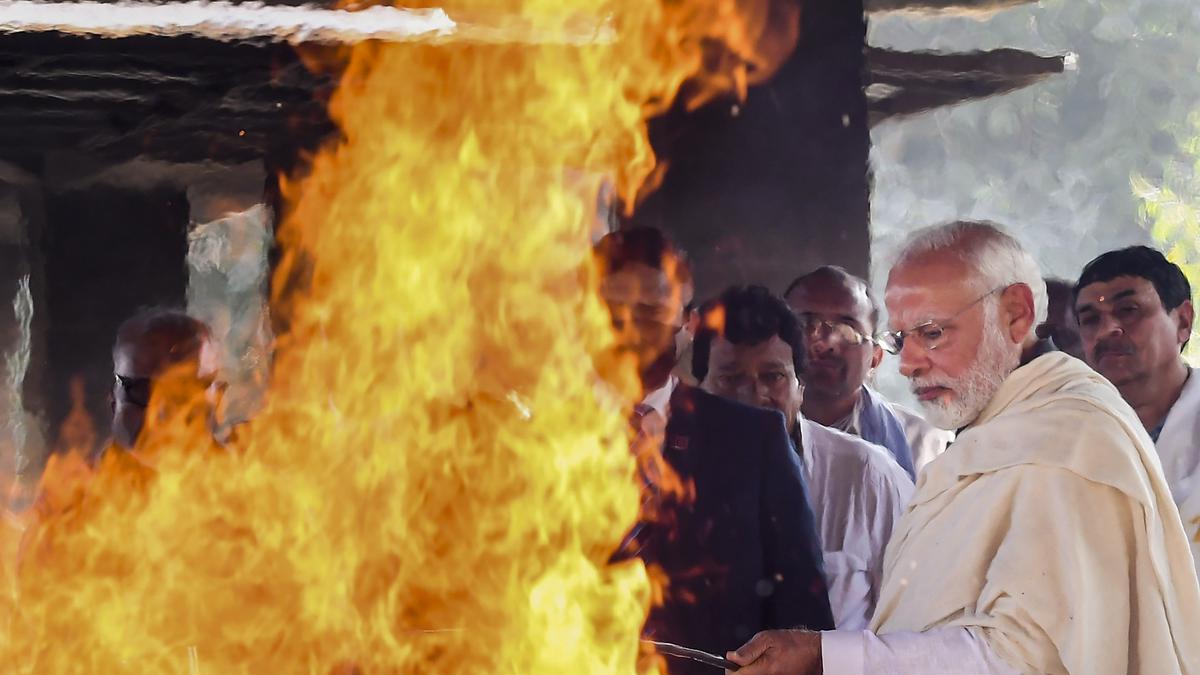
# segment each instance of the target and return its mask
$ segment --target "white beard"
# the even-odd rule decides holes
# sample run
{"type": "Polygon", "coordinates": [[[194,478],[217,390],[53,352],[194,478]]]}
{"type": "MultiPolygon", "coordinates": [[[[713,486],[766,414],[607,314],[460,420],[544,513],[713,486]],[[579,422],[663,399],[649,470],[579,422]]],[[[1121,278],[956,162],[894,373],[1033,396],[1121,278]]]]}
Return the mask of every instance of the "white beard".
{"type": "Polygon", "coordinates": [[[941,398],[920,402],[929,422],[943,429],[957,430],[973,422],[989,403],[1004,381],[1019,366],[1020,356],[1006,339],[999,321],[999,305],[994,299],[990,299],[985,306],[983,337],[974,361],[967,371],[956,378],[923,377],[911,379],[911,386],[914,390],[925,387],[945,387],[955,394],[948,400],[941,398]]]}

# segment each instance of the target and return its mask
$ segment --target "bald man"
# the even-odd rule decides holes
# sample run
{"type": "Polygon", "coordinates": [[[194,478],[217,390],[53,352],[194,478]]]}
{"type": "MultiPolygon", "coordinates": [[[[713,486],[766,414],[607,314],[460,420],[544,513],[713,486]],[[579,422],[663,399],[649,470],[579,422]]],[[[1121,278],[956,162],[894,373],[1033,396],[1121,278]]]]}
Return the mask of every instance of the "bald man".
{"type": "Polygon", "coordinates": [[[116,446],[128,450],[135,449],[142,434],[154,390],[168,375],[182,391],[204,391],[210,406],[217,404],[215,378],[217,354],[206,325],[183,312],[167,309],[155,308],[140,313],[122,323],[118,330],[113,349],[114,376],[112,386],[112,438],[116,446]]]}
{"type": "Polygon", "coordinates": [[[785,299],[800,319],[807,338],[809,367],[804,377],[805,391],[803,414],[810,421],[858,436],[869,442],[885,447],[914,480],[918,470],[942,452],[953,439],[953,433],[934,427],[915,412],[888,402],[865,383],[870,373],[881,364],[884,353],[874,336],[878,328],[879,310],[866,282],[839,267],[824,266],[796,279],[785,292],[785,299]]]}

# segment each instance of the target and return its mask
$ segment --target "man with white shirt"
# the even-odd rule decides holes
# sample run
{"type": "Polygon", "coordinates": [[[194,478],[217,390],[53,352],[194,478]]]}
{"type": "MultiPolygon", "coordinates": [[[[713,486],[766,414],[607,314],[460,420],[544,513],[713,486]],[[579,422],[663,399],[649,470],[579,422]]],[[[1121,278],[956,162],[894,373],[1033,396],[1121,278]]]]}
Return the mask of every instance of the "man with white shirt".
{"type": "Polygon", "coordinates": [[[886,401],[865,383],[869,373],[880,365],[885,352],[873,337],[878,328],[879,310],[866,282],[839,267],[824,266],[796,279],[785,292],[787,303],[797,314],[805,331],[809,365],[803,411],[805,417],[817,423],[855,435],[887,449],[913,479],[924,465],[943,452],[953,439],[953,433],[933,426],[916,413],[886,401]]]}
{"type": "Polygon", "coordinates": [[[924,469],[918,490],[888,545],[881,597],[869,632],[770,631],[760,634],[730,656],[749,675],[863,674],[918,675],[1045,673],[1055,675],[1179,675],[1200,673],[1200,592],[1186,538],[1150,440],[1134,412],[1110,383],[1078,360],[1048,349],[1033,333],[1046,314],[1046,294],[1039,267],[1015,239],[988,223],[960,222],[914,232],[890,272],[885,299],[891,331],[881,336],[900,351],[901,367],[931,421],[947,428],[963,428],[952,447],[924,469]]]}
{"type": "Polygon", "coordinates": [[[777,409],[784,414],[794,444],[801,456],[818,529],[821,535],[826,577],[836,626],[840,629],[863,629],[868,626],[877,601],[882,579],[884,549],[913,490],[912,480],[883,447],[809,421],[800,413],[805,394],[801,380],[806,373],[804,337],[798,320],[786,303],[762,286],[732,287],[703,308],[693,348],[693,371],[706,391],[751,405],[777,409]]]}
{"type": "Polygon", "coordinates": [[[1194,312],[1190,285],[1182,270],[1156,250],[1141,245],[1102,254],[1086,266],[1073,292],[1086,361],[1116,386],[1154,440],[1165,476],[1193,542],[1193,552],[1200,557],[1200,446],[1200,379],[1181,355],[1193,332],[1194,312]]]}
{"type": "MultiPolygon", "coordinates": [[[[666,581],[662,603],[653,607],[646,626],[647,637],[720,653],[741,643],[760,630],[801,625],[833,628],[821,561],[821,549],[801,470],[779,413],[736,404],[678,382],[670,373],[675,364],[676,339],[691,292],[691,279],[685,258],[662,233],[650,228],[632,228],[605,235],[594,248],[600,273],[600,293],[611,313],[618,352],[635,356],[646,395],[636,413],[635,451],[657,442],[641,472],[647,484],[648,513],[622,544],[615,559],[639,557],[666,581]],[[660,477],[668,472],[693,489],[690,499],[664,489],[660,477]],[[667,466],[653,463],[659,447],[667,466]]],[[[671,673],[706,675],[707,666],[683,661],[671,663],[671,673]]]]}

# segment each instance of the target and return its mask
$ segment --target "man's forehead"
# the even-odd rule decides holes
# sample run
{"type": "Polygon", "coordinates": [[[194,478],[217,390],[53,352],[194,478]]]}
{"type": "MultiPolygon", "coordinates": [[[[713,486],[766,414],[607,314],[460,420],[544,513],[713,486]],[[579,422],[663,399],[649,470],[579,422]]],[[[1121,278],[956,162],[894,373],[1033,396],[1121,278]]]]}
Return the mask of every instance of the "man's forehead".
{"type": "Polygon", "coordinates": [[[167,356],[167,352],[148,340],[136,340],[119,342],[113,349],[114,372],[128,377],[139,378],[145,378],[152,377],[161,367],[167,356]]]}
{"type": "Polygon", "coordinates": [[[664,299],[672,297],[678,291],[666,273],[643,264],[630,264],[613,273],[606,276],[600,281],[600,291],[604,298],[622,300],[664,299]]]}
{"type": "Polygon", "coordinates": [[[777,336],[772,336],[769,340],[754,344],[733,344],[722,336],[713,341],[711,356],[714,365],[720,368],[760,366],[771,364],[786,366],[791,365],[793,357],[791,347],[777,336]]]}
{"type": "Polygon", "coordinates": [[[1124,297],[1135,297],[1144,298],[1157,297],[1157,292],[1150,281],[1141,277],[1133,276],[1119,276],[1107,281],[1095,282],[1081,288],[1075,303],[1077,309],[1109,303],[1124,297]]]}
{"type": "MultiPolygon", "coordinates": [[[[151,378],[156,376],[172,364],[192,359],[199,361],[207,356],[211,363],[220,357],[213,351],[216,344],[206,338],[202,341],[199,351],[191,354],[181,354],[173,353],[171,344],[160,335],[141,335],[133,340],[124,340],[117,343],[113,351],[114,372],[123,376],[135,378],[151,378]]],[[[176,351],[182,347],[175,345],[176,351]]]]}
{"type": "Polygon", "coordinates": [[[787,297],[788,304],[797,312],[808,312],[824,314],[853,316],[860,322],[868,322],[871,308],[870,301],[865,288],[860,284],[830,277],[813,277],[798,284],[787,297]]]}
{"type": "Polygon", "coordinates": [[[929,261],[921,264],[913,264],[893,270],[889,278],[885,294],[885,302],[889,315],[889,325],[894,329],[905,329],[917,322],[933,319],[944,319],[968,304],[978,296],[976,285],[971,283],[965,268],[959,263],[929,261]]]}

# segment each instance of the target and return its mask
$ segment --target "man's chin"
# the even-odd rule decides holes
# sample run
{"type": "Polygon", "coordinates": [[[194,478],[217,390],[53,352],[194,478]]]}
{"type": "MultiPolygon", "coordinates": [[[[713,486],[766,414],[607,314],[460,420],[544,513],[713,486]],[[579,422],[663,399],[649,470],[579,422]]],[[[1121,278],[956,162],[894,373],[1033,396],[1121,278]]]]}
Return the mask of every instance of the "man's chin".
{"type": "Polygon", "coordinates": [[[963,406],[945,402],[943,397],[934,399],[918,401],[926,420],[938,428],[954,431],[966,426],[979,415],[966,410],[963,406]]]}
{"type": "Polygon", "coordinates": [[[824,376],[819,373],[808,371],[803,378],[806,395],[821,400],[837,400],[849,393],[846,389],[846,384],[841,378],[824,376]]]}
{"type": "Polygon", "coordinates": [[[1134,372],[1118,359],[1104,359],[1093,368],[1106,379],[1115,386],[1119,388],[1140,379],[1138,374],[1134,372]]]}

